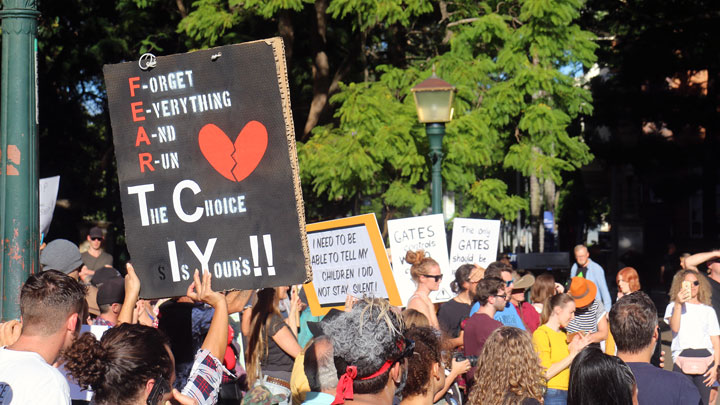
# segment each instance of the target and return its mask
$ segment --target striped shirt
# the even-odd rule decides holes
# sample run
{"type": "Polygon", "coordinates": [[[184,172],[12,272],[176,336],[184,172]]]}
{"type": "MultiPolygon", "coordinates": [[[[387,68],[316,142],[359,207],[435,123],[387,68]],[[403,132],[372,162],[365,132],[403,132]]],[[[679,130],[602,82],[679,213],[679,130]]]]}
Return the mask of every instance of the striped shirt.
{"type": "Polygon", "coordinates": [[[596,298],[593,303],[587,307],[583,308],[577,308],[575,312],[575,316],[573,320],[571,320],[566,328],[567,333],[573,333],[581,331],[592,333],[597,332],[598,328],[597,327],[599,321],[605,313],[604,304],[596,298]]]}

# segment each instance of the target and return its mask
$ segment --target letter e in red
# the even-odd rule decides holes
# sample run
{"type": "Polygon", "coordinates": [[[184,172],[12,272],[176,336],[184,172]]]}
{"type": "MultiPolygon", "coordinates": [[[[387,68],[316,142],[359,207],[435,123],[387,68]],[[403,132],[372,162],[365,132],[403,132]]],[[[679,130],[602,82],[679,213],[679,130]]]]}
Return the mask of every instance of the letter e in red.
{"type": "Polygon", "coordinates": [[[133,118],[134,123],[135,122],[140,121],[144,121],[146,117],[138,115],[143,113],[143,103],[141,102],[134,102],[130,104],[133,118]]]}

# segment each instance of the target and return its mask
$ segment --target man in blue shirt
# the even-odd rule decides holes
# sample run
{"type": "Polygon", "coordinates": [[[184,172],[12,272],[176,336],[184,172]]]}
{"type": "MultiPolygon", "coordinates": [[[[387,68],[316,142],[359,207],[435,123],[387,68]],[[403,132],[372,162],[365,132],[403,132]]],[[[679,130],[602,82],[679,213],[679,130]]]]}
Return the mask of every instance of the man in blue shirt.
{"type": "MultiPolygon", "coordinates": [[[[484,274],[484,278],[494,277],[505,281],[505,292],[507,297],[511,297],[513,286],[512,267],[501,262],[497,261],[489,265],[484,274]]],[[[508,298],[505,305],[504,309],[496,312],[493,318],[500,322],[505,326],[510,326],[525,330],[527,330],[517,311],[508,298]]],[[[480,309],[480,304],[476,302],[471,309],[469,316],[471,316],[480,309]]]]}
{"type": "Polygon", "coordinates": [[[577,245],[574,249],[574,253],[576,260],[571,269],[570,277],[582,277],[593,282],[597,287],[602,303],[605,308],[610,308],[612,305],[612,301],[608,289],[603,268],[598,264],[591,260],[587,248],[583,245],[577,245]]]}

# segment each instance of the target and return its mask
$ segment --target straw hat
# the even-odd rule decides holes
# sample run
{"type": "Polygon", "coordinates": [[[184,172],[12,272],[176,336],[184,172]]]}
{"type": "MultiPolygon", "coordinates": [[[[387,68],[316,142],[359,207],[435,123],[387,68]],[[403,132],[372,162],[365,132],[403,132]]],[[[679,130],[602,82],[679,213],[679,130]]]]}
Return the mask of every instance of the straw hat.
{"type": "Polygon", "coordinates": [[[533,275],[529,273],[521,277],[515,277],[513,283],[514,284],[513,289],[527,289],[534,285],[535,279],[533,275]]]}
{"type": "Polygon", "coordinates": [[[597,292],[597,287],[593,282],[581,277],[573,277],[571,283],[568,293],[574,300],[577,308],[585,307],[591,304],[595,299],[597,292]]]}

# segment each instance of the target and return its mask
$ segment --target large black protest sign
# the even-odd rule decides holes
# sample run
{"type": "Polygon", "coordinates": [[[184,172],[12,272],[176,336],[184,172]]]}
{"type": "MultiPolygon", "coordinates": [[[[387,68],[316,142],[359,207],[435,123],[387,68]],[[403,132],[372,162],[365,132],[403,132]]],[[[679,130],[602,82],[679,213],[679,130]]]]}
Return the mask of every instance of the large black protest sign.
{"type": "Polygon", "coordinates": [[[142,296],[148,298],[184,295],[195,269],[207,269],[213,273],[214,289],[245,289],[302,283],[310,274],[305,226],[282,41],[276,38],[260,41],[156,58],[156,65],[144,70],[135,62],[104,66],[128,248],[142,283],[142,296]]]}

